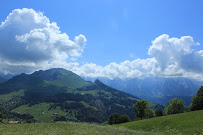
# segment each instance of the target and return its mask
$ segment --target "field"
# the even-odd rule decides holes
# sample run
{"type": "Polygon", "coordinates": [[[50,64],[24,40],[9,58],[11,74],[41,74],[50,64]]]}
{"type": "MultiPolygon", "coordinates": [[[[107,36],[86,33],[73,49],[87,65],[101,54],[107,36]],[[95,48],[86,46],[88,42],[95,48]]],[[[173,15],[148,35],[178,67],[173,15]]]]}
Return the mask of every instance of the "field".
{"type": "Polygon", "coordinates": [[[15,92],[17,91],[6,94],[4,94],[0,95],[0,103],[7,102],[13,98],[16,97],[20,97],[24,96],[24,90],[18,90],[20,91],[15,92]]]}
{"type": "Polygon", "coordinates": [[[27,105],[23,105],[12,110],[12,112],[20,112],[22,114],[30,114],[42,122],[51,122],[52,119],[49,118],[53,115],[51,114],[57,113],[62,116],[65,116],[66,112],[64,112],[59,108],[57,108],[49,110],[49,108],[51,105],[52,104],[44,103],[39,103],[41,104],[32,105],[34,106],[30,107],[27,105]],[[41,113],[43,112],[44,114],[41,113]]]}
{"type": "Polygon", "coordinates": [[[179,114],[178,114],[166,116],[158,117],[153,118],[149,119],[135,121],[122,124],[114,125],[117,127],[124,127],[132,130],[143,131],[153,132],[158,133],[162,133],[167,134],[165,133],[179,134],[177,133],[184,134],[199,134],[203,135],[203,110],[199,111],[188,112],[179,114]]]}
{"type": "Polygon", "coordinates": [[[203,110],[199,111],[197,111],[167,116],[158,117],[149,119],[135,121],[116,125],[111,126],[109,125],[96,124],[84,123],[66,122],[48,123],[15,124],[0,124],[0,133],[4,135],[11,134],[19,135],[24,134],[34,135],[35,134],[48,134],[52,135],[59,134],[65,134],[70,135],[74,134],[81,135],[153,135],[157,134],[160,135],[183,135],[187,134],[191,135],[203,135],[203,110]]]}
{"type": "Polygon", "coordinates": [[[119,128],[108,125],[100,125],[96,124],[80,123],[68,122],[66,123],[42,123],[22,124],[1,124],[0,127],[0,131],[1,135],[13,134],[18,135],[24,135],[22,134],[31,135],[56,135],[60,134],[65,135],[150,135],[151,133],[144,132],[131,130],[120,127],[119,128]]]}

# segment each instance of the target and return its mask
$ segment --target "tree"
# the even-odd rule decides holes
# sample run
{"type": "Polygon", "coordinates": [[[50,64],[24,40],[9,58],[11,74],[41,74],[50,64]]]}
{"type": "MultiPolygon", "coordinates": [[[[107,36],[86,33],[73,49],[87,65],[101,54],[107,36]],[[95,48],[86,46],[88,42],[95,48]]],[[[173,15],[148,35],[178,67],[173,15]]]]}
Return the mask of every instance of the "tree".
{"type": "Polygon", "coordinates": [[[147,118],[151,118],[155,116],[155,114],[153,110],[149,107],[147,105],[147,108],[145,110],[145,116],[143,117],[147,118]]]}
{"type": "Polygon", "coordinates": [[[146,100],[140,100],[134,105],[135,111],[136,116],[142,119],[145,118],[149,118],[154,117],[154,113],[152,109],[151,108],[150,109],[146,100]]]}
{"type": "Polygon", "coordinates": [[[136,116],[142,119],[144,118],[145,114],[145,110],[147,107],[147,101],[145,100],[140,100],[134,105],[135,111],[136,116]]]}
{"type": "Polygon", "coordinates": [[[110,125],[117,124],[119,123],[119,119],[121,116],[121,114],[117,113],[112,114],[109,118],[109,121],[108,121],[110,125]]]}
{"type": "Polygon", "coordinates": [[[118,113],[113,113],[115,114],[112,114],[109,118],[108,122],[110,125],[122,123],[129,122],[130,120],[128,116],[129,115],[122,115],[118,113]]]}
{"type": "Polygon", "coordinates": [[[199,110],[203,109],[203,87],[202,85],[195,96],[194,95],[191,101],[191,103],[190,107],[191,111],[198,110],[199,110]]]}
{"type": "Polygon", "coordinates": [[[2,107],[0,107],[0,118],[3,119],[8,118],[8,112],[2,107]]]}
{"type": "Polygon", "coordinates": [[[184,101],[182,100],[178,100],[177,98],[173,98],[175,99],[170,100],[167,104],[163,112],[164,112],[164,115],[175,114],[179,113],[183,113],[185,109],[184,101]]]}
{"type": "Polygon", "coordinates": [[[121,115],[119,122],[120,123],[130,122],[130,120],[129,116],[125,114],[126,115],[121,115]]]}
{"type": "Polygon", "coordinates": [[[162,110],[161,109],[157,109],[155,112],[155,115],[158,116],[156,117],[163,116],[162,110]]]}

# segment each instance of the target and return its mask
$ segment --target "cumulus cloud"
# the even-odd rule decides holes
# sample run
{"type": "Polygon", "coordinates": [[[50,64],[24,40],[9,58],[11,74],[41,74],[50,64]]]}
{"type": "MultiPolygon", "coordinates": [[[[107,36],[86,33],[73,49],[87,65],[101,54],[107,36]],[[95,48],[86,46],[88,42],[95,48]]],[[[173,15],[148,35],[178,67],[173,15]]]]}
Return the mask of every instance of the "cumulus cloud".
{"type": "Polygon", "coordinates": [[[98,66],[95,64],[85,64],[78,69],[82,70],[79,73],[76,69],[75,72],[83,76],[94,77],[107,77],[111,79],[118,77],[122,79],[131,78],[144,77],[148,76],[171,77],[187,77],[202,80],[203,76],[203,50],[196,51],[192,49],[191,50],[192,46],[200,45],[199,43],[195,42],[191,36],[184,36],[180,38],[170,38],[168,34],[163,34],[152,41],[152,44],[148,50],[148,54],[152,56],[152,58],[142,59],[136,59],[132,61],[127,60],[123,62],[118,64],[113,62],[108,65],[104,67],[98,66]],[[80,73],[82,71],[86,71],[88,68],[88,72],[80,73]]]}
{"type": "Polygon", "coordinates": [[[149,76],[174,77],[189,77],[202,80],[203,76],[203,50],[193,50],[191,46],[201,45],[194,41],[193,37],[189,36],[184,36],[180,38],[171,38],[166,34],[161,35],[152,41],[152,43],[148,51],[150,58],[144,59],[135,59],[131,61],[127,60],[120,63],[113,62],[105,66],[96,65],[95,63],[87,63],[81,66],[77,61],[77,57],[81,56],[86,44],[87,40],[84,35],[79,35],[74,38],[74,40],[70,40],[67,34],[60,31],[59,28],[55,22],[51,22],[43,13],[30,9],[25,8],[23,9],[14,9],[0,26],[0,72],[17,74],[22,72],[29,73],[41,69],[43,70],[60,67],[74,72],[85,77],[107,77],[111,79],[118,78],[124,79],[129,78],[137,78],[149,76]],[[67,60],[73,61],[68,63],[67,60]]]}
{"type": "Polygon", "coordinates": [[[0,69],[3,72],[15,73],[26,72],[31,72],[38,69],[48,67],[54,62],[62,63],[68,59],[68,58],[73,59],[80,56],[84,49],[87,40],[84,35],[79,35],[75,37],[74,41],[70,40],[67,34],[60,31],[59,28],[55,22],[50,22],[50,20],[40,12],[36,12],[35,10],[31,9],[23,8],[25,9],[16,9],[11,12],[7,17],[5,21],[1,23],[0,28],[0,58],[1,62],[0,69]]]}
{"type": "Polygon", "coordinates": [[[197,45],[201,45],[198,43],[194,42],[193,38],[190,36],[184,36],[179,39],[177,38],[169,38],[169,36],[165,34],[164,34],[160,36],[153,41],[152,44],[149,49],[148,54],[153,56],[156,60],[160,67],[161,67],[162,71],[164,71],[168,68],[172,69],[175,67],[177,68],[176,71],[180,70],[184,70],[186,72],[191,72],[199,74],[203,71],[203,61],[202,50],[198,51],[191,49],[191,47],[197,45]]]}

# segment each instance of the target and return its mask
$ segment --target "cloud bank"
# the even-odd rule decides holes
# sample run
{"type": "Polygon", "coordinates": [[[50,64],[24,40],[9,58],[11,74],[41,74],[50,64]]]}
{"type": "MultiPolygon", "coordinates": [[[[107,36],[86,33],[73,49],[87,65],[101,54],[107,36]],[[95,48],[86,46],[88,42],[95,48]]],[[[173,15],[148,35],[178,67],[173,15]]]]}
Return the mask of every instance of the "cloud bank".
{"type": "Polygon", "coordinates": [[[60,31],[59,28],[55,22],[51,22],[43,13],[30,9],[25,8],[23,9],[14,9],[7,17],[5,21],[1,23],[0,28],[0,72],[7,73],[16,74],[24,72],[26,73],[30,73],[37,70],[42,69],[42,70],[59,67],[67,69],[85,77],[107,77],[111,79],[118,78],[124,79],[129,78],[137,78],[150,76],[169,77],[188,77],[203,80],[203,50],[196,51],[192,49],[192,46],[201,45],[195,42],[191,36],[184,36],[180,38],[171,38],[166,34],[161,35],[152,41],[152,43],[148,51],[149,58],[145,59],[136,59],[132,61],[127,60],[120,63],[113,62],[103,67],[94,63],[87,63],[81,66],[77,61],[77,57],[81,56],[86,44],[87,40],[84,35],[77,35],[74,40],[70,40],[67,34],[60,31]],[[67,60],[73,60],[76,62],[67,62],[67,60]]]}

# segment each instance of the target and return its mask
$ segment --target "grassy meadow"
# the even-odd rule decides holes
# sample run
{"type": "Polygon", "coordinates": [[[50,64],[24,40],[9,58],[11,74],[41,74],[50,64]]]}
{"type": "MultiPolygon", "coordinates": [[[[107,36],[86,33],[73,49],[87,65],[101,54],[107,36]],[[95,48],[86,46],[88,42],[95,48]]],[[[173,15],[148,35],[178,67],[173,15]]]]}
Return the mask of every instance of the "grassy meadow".
{"type": "Polygon", "coordinates": [[[79,123],[69,122],[65,123],[60,122],[56,123],[41,123],[21,124],[0,124],[0,134],[3,135],[8,135],[6,134],[13,135],[58,135],[58,134],[65,135],[149,135],[151,134],[152,135],[152,133],[145,132],[132,130],[120,127],[115,127],[108,125],[103,125],[84,123],[79,123]]]}
{"type": "Polygon", "coordinates": [[[203,135],[203,110],[199,110],[201,111],[195,111],[178,114],[165,116],[157,117],[154,118],[141,120],[115,125],[115,127],[124,127],[132,130],[143,131],[159,133],[168,134],[166,133],[177,134],[189,135],[194,134],[203,135]]]}
{"type": "Polygon", "coordinates": [[[157,135],[188,135],[203,135],[203,110],[199,111],[187,112],[185,113],[172,115],[152,118],[150,119],[139,120],[121,124],[113,125],[114,126],[108,125],[97,124],[85,123],[66,122],[46,123],[35,123],[27,124],[29,123],[21,124],[0,124],[0,133],[3,135],[11,134],[20,135],[24,134],[35,135],[35,134],[42,135],[46,134],[53,135],[61,134],[68,135],[73,135],[71,134],[78,135],[157,135]]]}

